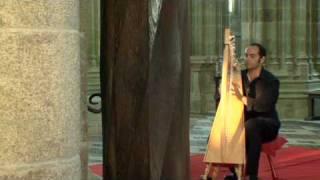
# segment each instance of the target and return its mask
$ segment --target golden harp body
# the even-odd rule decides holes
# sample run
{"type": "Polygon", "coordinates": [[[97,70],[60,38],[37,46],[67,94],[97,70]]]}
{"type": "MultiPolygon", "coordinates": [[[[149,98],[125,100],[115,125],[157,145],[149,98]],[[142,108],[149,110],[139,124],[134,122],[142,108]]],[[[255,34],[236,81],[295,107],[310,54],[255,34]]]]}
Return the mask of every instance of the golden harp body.
{"type": "Polygon", "coordinates": [[[204,162],[212,164],[226,164],[245,165],[245,140],[244,117],[244,106],[242,102],[235,96],[232,90],[232,83],[236,83],[240,88],[242,92],[242,86],[241,71],[239,66],[235,65],[237,61],[234,54],[235,54],[234,39],[229,29],[225,29],[225,43],[223,60],[222,75],[221,83],[220,88],[221,96],[212,127],[209,139],[206,153],[204,158],[204,162]]]}

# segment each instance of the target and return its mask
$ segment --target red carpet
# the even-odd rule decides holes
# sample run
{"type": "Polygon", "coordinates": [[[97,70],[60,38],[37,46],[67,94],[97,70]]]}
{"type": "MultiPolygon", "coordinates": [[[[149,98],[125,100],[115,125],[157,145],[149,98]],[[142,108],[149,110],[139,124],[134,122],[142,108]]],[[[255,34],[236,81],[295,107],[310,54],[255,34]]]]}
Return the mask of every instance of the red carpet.
{"type": "MultiPolygon", "coordinates": [[[[320,149],[311,149],[300,147],[290,147],[288,148],[284,148],[278,151],[276,158],[274,158],[274,164],[275,168],[278,173],[280,180],[320,180],[320,149]]],[[[192,155],[191,158],[191,174],[192,180],[199,180],[200,175],[204,172],[205,165],[202,161],[203,159],[203,155],[192,155]]],[[[261,157],[260,166],[259,177],[263,180],[271,180],[271,173],[266,158],[263,153],[261,157]]],[[[102,164],[97,164],[95,165],[91,165],[90,168],[93,173],[98,176],[102,176],[102,164]]],[[[228,172],[227,168],[222,168],[220,175],[220,179],[228,172]]]]}
{"type": "Polygon", "coordinates": [[[94,165],[89,165],[89,167],[91,171],[94,175],[102,177],[103,171],[103,169],[102,164],[92,164],[94,165]]]}
{"type": "MultiPolygon", "coordinates": [[[[280,180],[320,180],[320,149],[309,149],[301,147],[290,147],[288,148],[284,148],[278,151],[276,157],[272,160],[274,160],[274,166],[279,176],[280,180]]],[[[203,155],[196,155],[191,157],[191,161],[192,165],[191,170],[192,176],[192,180],[198,180],[201,174],[202,174],[206,165],[202,163],[203,155]]],[[[260,164],[259,172],[259,176],[261,180],[271,180],[272,178],[269,166],[267,162],[266,156],[262,153],[260,164]]],[[[222,178],[226,173],[228,169],[224,168],[221,174],[222,178]]]]}

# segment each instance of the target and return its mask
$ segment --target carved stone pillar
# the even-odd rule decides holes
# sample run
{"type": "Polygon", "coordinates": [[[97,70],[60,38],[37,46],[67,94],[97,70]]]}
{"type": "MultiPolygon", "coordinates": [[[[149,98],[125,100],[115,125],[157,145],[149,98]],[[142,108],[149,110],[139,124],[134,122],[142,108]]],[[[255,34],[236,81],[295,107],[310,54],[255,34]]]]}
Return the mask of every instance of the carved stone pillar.
{"type": "Polygon", "coordinates": [[[254,1],[246,0],[241,2],[242,6],[242,28],[241,32],[242,38],[242,46],[243,48],[251,42],[258,42],[264,45],[267,49],[267,68],[280,78],[281,84],[281,93],[278,108],[282,119],[298,118],[302,119],[308,116],[307,113],[308,111],[307,106],[300,106],[307,103],[307,92],[315,90],[316,84],[319,84],[318,80],[309,81],[312,73],[313,64],[311,57],[315,58],[316,55],[312,56],[312,52],[311,48],[315,49],[316,43],[314,39],[318,39],[315,30],[309,30],[312,25],[312,17],[316,22],[318,12],[316,4],[318,3],[314,1],[284,0],[282,1],[270,0],[271,1],[260,0],[254,1]]]}
{"type": "Polygon", "coordinates": [[[309,47],[311,47],[311,79],[320,79],[320,39],[319,26],[318,24],[320,20],[320,5],[319,1],[314,0],[310,2],[309,8],[309,12],[311,12],[310,16],[311,16],[310,24],[311,22],[310,30],[311,40],[309,43],[309,47]]]}
{"type": "Polygon", "coordinates": [[[307,44],[310,40],[309,38],[310,38],[307,34],[307,30],[309,27],[309,23],[307,15],[307,1],[302,1],[297,0],[293,1],[293,7],[295,10],[293,14],[295,21],[293,28],[294,34],[293,38],[294,42],[293,43],[295,60],[297,64],[297,71],[299,78],[299,79],[308,80],[309,78],[310,71],[309,70],[309,54],[307,44]]]}
{"type": "Polygon", "coordinates": [[[248,44],[250,44],[252,41],[253,27],[253,13],[252,8],[253,4],[252,1],[247,0],[243,0],[242,2],[241,0],[241,49],[240,51],[241,59],[244,59],[244,50],[248,44]]]}
{"type": "Polygon", "coordinates": [[[0,125],[0,179],[20,180],[33,179],[45,180],[50,179],[61,179],[68,180],[81,179],[80,140],[81,136],[80,125],[81,110],[80,97],[80,79],[79,4],[78,0],[37,0],[31,1],[23,0],[19,1],[8,0],[0,2],[0,17],[1,21],[0,42],[0,55],[1,59],[0,66],[0,107],[1,120],[0,125]]]}
{"type": "Polygon", "coordinates": [[[227,24],[228,13],[227,10],[227,1],[223,0],[213,0],[201,1],[191,0],[191,12],[192,40],[192,55],[190,59],[191,63],[191,113],[202,113],[206,114],[215,112],[215,103],[214,95],[215,91],[214,76],[221,71],[221,66],[223,46],[223,31],[227,24]]]}
{"type": "Polygon", "coordinates": [[[281,64],[283,64],[282,68],[283,70],[288,69],[288,65],[292,67],[293,61],[292,62],[293,57],[292,42],[292,16],[292,9],[291,0],[284,0],[282,1],[278,1],[281,3],[280,6],[282,9],[281,11],[279,10],[281,13],[281,22],[280,20],[281,26],[281,30],[280,35],[281,33],[280,39],[281,37],[280,51],[282,52],[281,55],[281,64]]]}

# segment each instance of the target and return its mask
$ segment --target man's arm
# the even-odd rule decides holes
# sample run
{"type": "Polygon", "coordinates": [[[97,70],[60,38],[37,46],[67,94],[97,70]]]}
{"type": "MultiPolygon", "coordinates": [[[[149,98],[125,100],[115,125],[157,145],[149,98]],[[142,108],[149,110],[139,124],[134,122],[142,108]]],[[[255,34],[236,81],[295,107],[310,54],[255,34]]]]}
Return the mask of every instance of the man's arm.
{"type": "Polygon", "coordinates": [[[239,86],[235,84],[233,84],[234,88],[234,93],[243,103],[247,108],[248,111],[267,112],[268,112],[273,109],[277,101],[279,94],[279,81],[277,80],[273,80],[271,81],[261,81],[256,84],[256,97],[244,96],[240,93],[239,86]]]}

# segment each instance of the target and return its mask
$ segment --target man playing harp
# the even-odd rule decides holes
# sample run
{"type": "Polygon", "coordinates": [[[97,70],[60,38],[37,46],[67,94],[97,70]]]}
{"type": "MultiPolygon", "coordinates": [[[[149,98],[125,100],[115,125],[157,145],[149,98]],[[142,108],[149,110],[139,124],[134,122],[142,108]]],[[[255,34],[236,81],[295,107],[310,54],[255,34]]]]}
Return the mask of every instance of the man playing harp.
{"type": "MultiPolygon", "coordinates": [[[[240,124],[237,128],[242,130],[240,125],[244,125],[245,133],[239,133],[229,134],[232,138],[241,142],[242,143],[234,143],[229,139],[229,146],[217,142],[213,136],[219,133],[219,126],[214,126],[219,123],[214,122],[211,132],[206,155],[204,161],[208,163],[218,164],[222,163],[227,164],[244,165],[246,162],[246,179],[253,180],[257,180],[260,154],[262,144],[273,140],[277,137],[280,127],[280,123],[276,109],[276,104],[279,93],[279,80],[270,72],[264,69],[263,65],[266,57],[266,49],[261,45],[257,43],[251,43],[246,49],[246,69],[241,71],[241,75],[240,81],[235,78],[231,79],[232,85],[231,89],[223,88],[223,81],[221,84],[221,100],[216,115],[215,120],[219,121],[217,118],[220,108],[224,104],[222,97],[224,93],[223,90],[231,91],[226,93],[229,97],[226,99],[230,104],[224,106],[229,109],[228,112],[233,114],[235,108],[238,108],[236,100],[230,103],[231,98],[235,97],[242,103],[244,118],[244,123],[239,114],[240,120],[233,117],[232,121],[224,119],[228,123],[233,123],[240,124]],[[224,154],[218,151],[229,152],[231,150],[225,150],[224,147],[232,148],[232,146],[236,146],[240,159],[234,158],[238,161],[228,159],[228,161],[224,162],[217,162],[216,159],[210,159],[210,154],[224,154]],[[239,161],[242,157],[243,153],[241,146],[244,141],[240,138],[245,134],[245,161],[239,161]],[[220,148],[216,145],[220,144],[220,148]],[[240,135],[240,137],[234,137],[240,135]]],[[[236,175],[234,168],[231,168],[232,174],[225,177],[225,180],[236,180],[241,178],[241,174],[236,175]]],[[[236,131],[230,131],[230,128],[225,125],[223,126],[229,128],[229,130],[223,130],[221,131],[238,132],[236,131]]],[[[237,72],[238,71],[233,71],[233,77],[237,72]]],[[[225,161],[225,157],[221,157],[223,161],[225,161]]],[[[220,139],[225,138],[220,136],[220,139]]]]}

